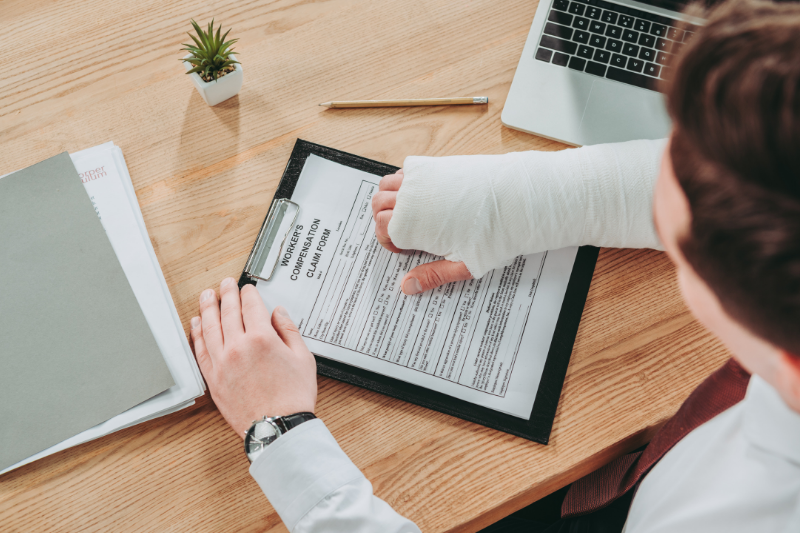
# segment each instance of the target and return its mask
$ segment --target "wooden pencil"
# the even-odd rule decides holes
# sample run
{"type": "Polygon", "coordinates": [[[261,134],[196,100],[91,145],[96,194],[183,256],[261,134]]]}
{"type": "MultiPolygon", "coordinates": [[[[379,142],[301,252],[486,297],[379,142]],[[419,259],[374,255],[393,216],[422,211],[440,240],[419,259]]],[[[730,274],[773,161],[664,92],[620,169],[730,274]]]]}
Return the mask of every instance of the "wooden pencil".
{"type": "Polygon", "coordinates": [[[319,104],[321,106],[332,108],[354,108],[377,107],[394,107],[417,106],[459,105],[488,104],[488,97],[457,97],[453,98],[408,99],[388,100],[365,100],[343,101],[332,101],[319,104]]]}

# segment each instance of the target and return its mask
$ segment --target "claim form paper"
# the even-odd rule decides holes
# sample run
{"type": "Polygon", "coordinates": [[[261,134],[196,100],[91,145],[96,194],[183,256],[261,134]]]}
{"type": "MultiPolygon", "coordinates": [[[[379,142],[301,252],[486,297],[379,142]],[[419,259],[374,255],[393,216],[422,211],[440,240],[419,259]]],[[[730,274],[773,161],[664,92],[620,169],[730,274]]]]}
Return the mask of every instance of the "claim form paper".
{"type": "MultiPolygon", "coordinates": [[[[378,190],[379,177],[311,154],[306,161],[291,199],[301,206],[293,228],[291,218],[286,216],[280,235],[289,232],[271,281],[256,284],[268,307],[283,305],[297,324],[310,350],[318,355],[424,387],[524,419],[529,419],[578,248],[568,248],[515,258],[510,265],[488,273],[480,279],[452,283],[413,297],[402,294],[399,283],[407,272],[418,265],[442,258],[416,250],[394,255],[380,246],[375,237],[370,199],[378,190]]],[[[274,256],[267,259],[263,274],[265,278],[274,265],[274,256]]]]}

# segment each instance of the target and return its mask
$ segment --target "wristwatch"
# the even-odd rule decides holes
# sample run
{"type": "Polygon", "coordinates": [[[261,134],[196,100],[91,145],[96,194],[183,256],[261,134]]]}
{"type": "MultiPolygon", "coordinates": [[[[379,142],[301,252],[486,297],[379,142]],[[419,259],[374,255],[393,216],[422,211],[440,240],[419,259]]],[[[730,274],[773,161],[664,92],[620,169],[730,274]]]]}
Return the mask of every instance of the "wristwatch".
{"type": "Polygon", "coordinates": [[[305,422],[316,418],[315,414],[308,412],[303,412],[285,416],[270,417],[264,416],[262,419],[254,421],[249,429],[245,434],[244,445],[246,455],[251,463],[265,450],[267,446],[273,442],[279,437],[295,427],[305,422]]]}

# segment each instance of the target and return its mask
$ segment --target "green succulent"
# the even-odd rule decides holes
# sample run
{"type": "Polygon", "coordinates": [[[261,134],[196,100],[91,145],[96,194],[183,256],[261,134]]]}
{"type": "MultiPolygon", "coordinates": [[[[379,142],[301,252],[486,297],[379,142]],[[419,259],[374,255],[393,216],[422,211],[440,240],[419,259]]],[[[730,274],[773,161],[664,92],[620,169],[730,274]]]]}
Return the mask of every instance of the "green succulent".
{"type": "Polygon", "coordinates": [[[214,30],[214,23],[213,19],[208,25],[208,31],[203,31],[195,21],[191,21],[198,37],[187,32],[196,46],[184,43],[182,51],[187,51],[194,56],[181,60],[192,64],[193,68],[187,71],[187,74],[196,73],[200,74],[207,82],[209,77],[216,81],[220,75],[226,69],[240,63],[230,57],[232,50],[231,46],[239,39],[233,39],[229,41],[225,41],[230,29],[220,38],[221,26],[216,29],[216,36],[214,30]]]}

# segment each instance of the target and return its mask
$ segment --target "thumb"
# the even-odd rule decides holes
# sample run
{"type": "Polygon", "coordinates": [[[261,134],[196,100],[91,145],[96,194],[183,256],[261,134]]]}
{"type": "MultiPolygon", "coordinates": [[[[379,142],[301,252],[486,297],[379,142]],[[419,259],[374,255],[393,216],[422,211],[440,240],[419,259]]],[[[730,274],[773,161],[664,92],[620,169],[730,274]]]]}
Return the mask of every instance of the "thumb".
{"type": "Polygon", "coordinates": [[[404,293],[408,295],[416,294],[430,290],[447,283],[457,281],[472,279],[472,275],[463,262],[454,262],[447,260],[440,260],[421,265],[411,270],[404,278],[401,286],[404,293]]]}
{"type": "Polygon", "coordinates": [[[288,314],[284,307],[278,306],[273,310],[272,317],[272,325],[279,336],[288,347],[293,351],[306,350],[305,344],[297,327],[288,314]]]}

